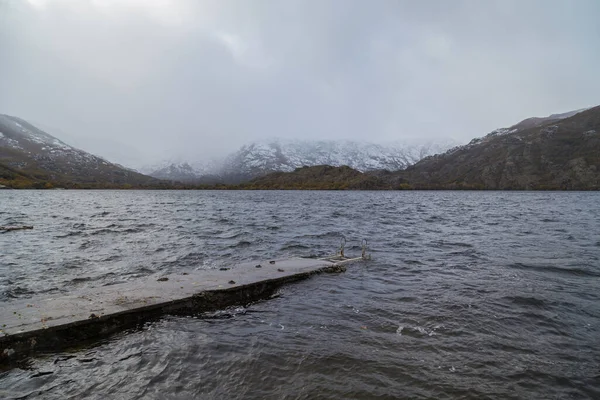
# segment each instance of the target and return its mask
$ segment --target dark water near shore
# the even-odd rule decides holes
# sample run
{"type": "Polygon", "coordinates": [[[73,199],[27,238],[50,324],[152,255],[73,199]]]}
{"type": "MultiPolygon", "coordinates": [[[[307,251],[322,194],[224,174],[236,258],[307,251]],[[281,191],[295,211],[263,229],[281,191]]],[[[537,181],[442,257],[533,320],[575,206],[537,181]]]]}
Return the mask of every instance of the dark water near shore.
{"type": "Polygon", "coordinates": [[[438,192],[286,192],[0,191],[0,225],[35,225],[35,230],[0,234],[0,300],[5,307],[15,299],[55,295],[78,288],[114,284],[154,273],[208,269],[259,258],[329,255],[337,250],[341,235],[348,237],[347,254],[360,254],[360,238],[368,238],[373,261],[351,265],[345,274],[323,275],[281,289],[279,297],[245,307],[228,309],[200,318],[166,318],[137,331],[120,334],[93,347],[32,359],[28,368],[0,372],[0,398],[104,399],[231,398],[313,399],[318,398],[464,398],[469,399],[548,398],[571,399],[600,398],[600,193],[438,192]]]}

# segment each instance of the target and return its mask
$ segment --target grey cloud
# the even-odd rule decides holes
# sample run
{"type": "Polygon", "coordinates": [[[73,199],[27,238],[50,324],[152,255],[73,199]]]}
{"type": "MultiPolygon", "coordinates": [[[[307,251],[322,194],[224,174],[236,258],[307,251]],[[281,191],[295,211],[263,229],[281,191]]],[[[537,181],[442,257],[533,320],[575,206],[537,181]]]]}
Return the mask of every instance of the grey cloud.
{"type": "Polygon", "coordinates": [[[596,70],[600,60],[600,29],[594,18],[600,14],[600,4],[594,0],[573,2],[553,1],[354,1],[182,1],[134,0],[110,1],[40,0],[29,2],[5,0],[0,6],[0,112],[17,115],[69,133],[81,146],[126,164],[139,164],[175,155],[207,157],[234,149],[246,141],[268,137],[359,139],[381,141],[451,137],[464,141],[532,115],[544,115],[597,104],[600,85],[596,70]],[[104,137],[107,143],[121,143],[124,149],[136,149],[131,155],[99,145],[104,137]]]}

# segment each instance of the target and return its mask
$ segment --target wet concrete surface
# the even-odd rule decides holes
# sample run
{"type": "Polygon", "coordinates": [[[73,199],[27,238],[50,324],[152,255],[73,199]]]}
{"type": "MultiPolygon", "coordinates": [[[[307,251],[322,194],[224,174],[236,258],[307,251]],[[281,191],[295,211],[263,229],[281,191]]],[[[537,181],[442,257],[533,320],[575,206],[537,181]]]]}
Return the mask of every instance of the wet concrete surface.
{"type": "Polygon", "coordinates": [[[216,270],[185,272],[167,275],[154,275],[136,281],[78,291],[66,296],[30,299],[6,304],[0,312],[0,361],[6,362],[41,351],[54,351],[76,345],[134,327],[166,314],[177,315],[190,315],[238,304],[246,304],[271,296],[279,286],[285,283],[304,279],[315,273],[344,271],[343,267],[332,262],[315,259],[294,258],[283,260],[268,260],[241,264],[216,270]]]}

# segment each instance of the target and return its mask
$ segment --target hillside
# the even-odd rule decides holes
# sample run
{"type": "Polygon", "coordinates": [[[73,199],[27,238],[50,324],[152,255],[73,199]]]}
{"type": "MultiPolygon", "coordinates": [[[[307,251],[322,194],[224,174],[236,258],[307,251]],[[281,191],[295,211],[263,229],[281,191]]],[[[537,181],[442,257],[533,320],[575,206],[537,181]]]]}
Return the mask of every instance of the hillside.
{"type": "Polygon", "coordinates": [[[401,170],[427,156],[442,152],[457,144],[451,140],[436,142],[424,142],[420,144],[395,142],[387,145],[346,140],[339,141],[327,140],[294,140],[272,139],[245,144],[223,159],[209,162],[188,162],[181,160],[161,163],[155,166],[145,167],[142,171],[157,178],[184,182],[203,183],[239,183],[273,172],[290,172],[304,166],[328,165],[337,167],[345,165],[362,172],[378,170],[401,170]]]}
{"type": "Polygon", "coordinates": [[[347,166],[336,167],[325,165],[318,166],[303,167],[291,172],[275,172],[262,177],[256,178],[247,183],[234,187],[239,189],[288,190],[358,190],[385,189],[389,188],[385,181],[375,176],[355,170],[347,166]]]}
{"type": "Polygon", "coordinates": [[[275,141],[244,146],[219,165],[219,173],[208,174],[217,164],[206,164],[197,168],[187,163],[164,164],[159,172],[167,182],[141,174],[71,146],[19,118],[0,114],[0,185],[16,188],[38,188],[65,187],[96,188],[267,189],[359,189],[485,189],[508,190],[515,189],[600,190],[600,106],[541,118],[529,118],[507,128],[498,129],[463,146],[458,146],[440,154],[422,157],[436,149],[435,145],[407,150],[400,157],[397,146],[388,148],[367,143],[319,141],[275,141]],[[408,165],[418,158],[423,158],[414,165],[408,165]],[[182,173],[185,179],[176,179],[182,173]],[[181,184],[176,181],[193,182],[181,184]],[[247,183],[235,184],[243,180],[247,183]]]}
{"type": "Polygon", "coordinates": [[[90,187],[118,187],[156,185],[161,184],[158,180],[109,162],[106,160],[70,146],[20,118],[0,114],[0,183],[12,187],[43,187],[46,183],[51,186],[55,184],[62,185],[90,187]]]}
{"type": "Polygon", "coordinates": [[[513,189],[525,189],[600,190],[600,105],[575,114],[563,119],[553,119],[540,124],[536,121],[522,122],[509,129],[495,131],[480,139],[475,139],[465,146],[457,147],[439,155],[428,157],[404,171],[394,174],[391,184],[408,181],[413,188],[434,188],[513,189]]]}
{"type": "Polygon", "coordinates": [[[178,182],[198,184],[215,184],[227,181],[223,176],[218,174],[219,168],[211,164],[207,165],[197,163],[193,165],[185,161],[167,161],[160,164],[145,168],[149,175],[155,178],[173,182],[178,182]]]}
{"type": "Polygon", "coordinates": [[[510,127],[508,130],[522,130],[532,128],[559,121],[563,119],[571,117],[579,113],[588,110],[586,109],[580,109],[572,111],[558,114],[553,114],[549,116],[545,117],[534,117],[528,118],[510,127]]]}

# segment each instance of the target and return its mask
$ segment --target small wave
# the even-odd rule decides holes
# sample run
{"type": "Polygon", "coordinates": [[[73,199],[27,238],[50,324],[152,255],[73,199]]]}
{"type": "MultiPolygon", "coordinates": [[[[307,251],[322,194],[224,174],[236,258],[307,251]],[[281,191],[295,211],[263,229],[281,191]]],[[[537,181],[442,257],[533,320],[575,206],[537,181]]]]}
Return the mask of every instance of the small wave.
{"type": "Polygon", "coordinates": [[[544,327],[545,328],[551,328],[556,332],[560,332],[562,335],[561,329],[569,328],[566,324],[558,319],[554,318],[552,313],[547,312],[545,309],[541,310],[530,309],[525,312],[519,313],[519,320],[534,321],[537,329],[544,327]]]}
{"type": "Polygon", "coordinates": [[[345,214],[337,210],[331,213],[331,217],[333,218],[337,218],[341,217],[346,216],[345,214]]]}
{"type": "Polygon", "coordinates": [[[16,286],[8,289],[4,291],[3,295],[5,295],[2,297],[10,298],[14,299],[24,297],[28,297],[34,294],[35,294],[35,292],[26,288],[20,286],[16,286]]]}
{"type": "Polygon", "coordinates": [[[103,262],[107,262],[116,261],[122,258],[122,256],[120,255],[114,254],[102,259],[103,262]]]}
{"type": "Polygon", "coordinates": [[[544,372],[531,369],[526,369],[516,373],[510,374],[505,377],[513,381],[527,381],[548,382],[548,384],[558,385],[563,387],[576,388],[579,384],[570,380],[569,378],[562,376],[558,376],[544,372]]]}
{"type": "Polygon", "coordinates": [[[551,266],[532,265],[521,263],[512,263],[507,266],[514,269],[525,270],[529,270],[547,273],[554,273],[575,276],[600,277],[600,273],[579,268],[566,268],[551,266]]]}
{"type": "Polygon", "coordinates": [[[310,247],[305,245],[299,244],[289,244],[281,247],[280,250],[303,250],[310,249],[310,247]]]}
{"type": "Polygon", "coordinates": [[[154,273],[157,272],[149,268],[143,266],[136,269],[135,273],[131,274],[134,275],[142,274],[145,275],[154,273]]]}
{"type": "Polygon", "coordinates": [[[404,263],[410,265],[424,265],[424,263],[418,260],[403,260],[404,263]]]}
{"type": "Polygon", "coordinates": [[[139,227],[134,227],[130,228],[127,228],[120,232],[127,233],[139,233],[144,231],[145,230],[139,227]]]}
{"type": "Polygon", "coordinates": [[[342,237],[343,236],[339,233],[341,232],[334,231],[330,231],[328,232],[317,234],[307,234],[299,236],[300,237],[296,236],[296,238],[302,239],[303,238],[310,238],[319,239],[332,238],[330,237],[337,238],[339,241],[342,237]]]}
{"type": "Polygon", "coordinates": [[[82,231],[70,231],[66,233],[61,235],[56,235],[55,238],[63,238],[79,236],[85,235],[86,234],[82,231]]]}
{"type": "Polygon", "coordinates": [[[406,326],[400,323],[396,330],[396,334],[400,336],[406,336],[418,338],[429,337],[435,336],[437,333],[436,331],[442,327],[441,325],[437,325],[431,328],[427,328],[419,325],[413,326],[406,326]]]}
{"type": "Polygon", "coordinates": [[[96,279],[98,278],[86,277],[77,277],[70,280],[69,283],[76,284],[91,281],[96,279]]]}
{"type": "Polygon", "coordinates": [[[535,354],[535,351],[525,346],[516,346],[509,343],[493,341],[487,345],[492,349],[499,350],[504,352],[513,353],[520,355],[525,354],[535,354]]]}
{"type": "Polygon", "coordinates": [[[394,300],[396,301],[401,302],[416,302],[418,299],[415,297],[407,296],[403,296],[405,297],[401,297],[394,300]]]}
{"type": "Polygon", "coordinates": [[[516,296],[506,296],[502,298],[502,299],[510,302],[514,304],[526,306],[530,306],[538,308],[543,308],[545,309],[549,307],[549,304],[545,300],[534,297],[516,296]]]}
{"type": "Polygon", "coordinates": [[[237,315],[243,315],[247,313],[247,309],[241,305],[237,307],[229,307],[225,309],[209,312],[205,312],[198,315],[197,314],[197,318],[206,319],[229,319],[234,317],[237,315]]]}
{"type": "Polygon", "coordinates": [[[70,269],[74,269],[81,268],[81,267],[83,263],[81,260],[75,260],[71,261],[68,261],[63,264],[63,268],[70,269]]]}
{"type": "Polygon", "coordinates": [[[182,257],[178,258],[178,261],[199,261],[203,260],[206,256],[206,254],[201,252],[192,252],[187,254],[182,257]]]}
{"type": "Polygon", "coordinates": [[[163,263],[161,264],[168,266],[186,266],[195,265],[203,262],[207,254],[200,252],[191,252],[184,255],[163,263]]]}
{"type": "Polygon", "coordinates": [[[84,241],[84,242],[80,244],[79,249],[82,250],[86,249],[92,246],[94,244],[90,241],[84,241]]]}
{"type": "MultiPolygon", "coordinates": [[[[459,251],[454,251],[449,253],[450,256],[463,257],[469,258],[471,261],[475,260],[479,260],[484,258],[486,258],[481,255],[474,249],[465,249],[467,250],[459,251]]],[[[467,265],[456,265],[455,268],[460,268],[469,269],[467,265]]]]}
{"type": "Polygon", "coordinates": [[[414,248],[420,246],[414,242],[408,241],[401,241],[399,242],[389,242],[387,245],[391,248],[395,249],[410,248],[414,248]]]}
{"type": "Polygon", "coordinates": [[[119,233],[119,231],[112,229],[106,228],[102,228],[95,231],[90,232],[90,235],[98,235],[114,233],[119,233]]]}
{"type": "Polygon", "coordinates": [[[219,239],[235,239],[243,236],[248,235],[248,232],[238,232],[234,233],[226,234],[215,236],[219,239]]]}
{"type": "Polygon", "coordinates": [[[462,242],[453,242],[441,240],[439,240],[431,242],[433,246],[436,246],[442,248],[460,247],[467,248],[471,248],[475,247],[471,244],[462,242]]]}
{"type": "Polygon", "coordinates": [[[253,244],[249,241],[242,240],[237,243],[233,245],[228,246],[228,248],[244,248],[249,247],[253,244]]]}

